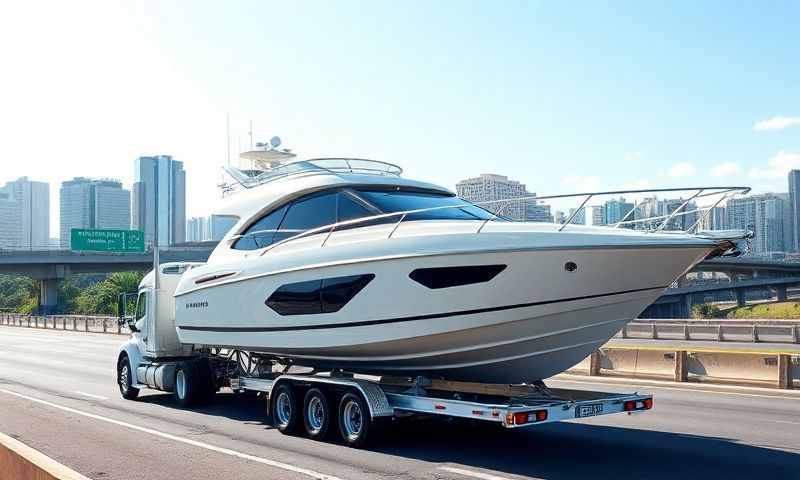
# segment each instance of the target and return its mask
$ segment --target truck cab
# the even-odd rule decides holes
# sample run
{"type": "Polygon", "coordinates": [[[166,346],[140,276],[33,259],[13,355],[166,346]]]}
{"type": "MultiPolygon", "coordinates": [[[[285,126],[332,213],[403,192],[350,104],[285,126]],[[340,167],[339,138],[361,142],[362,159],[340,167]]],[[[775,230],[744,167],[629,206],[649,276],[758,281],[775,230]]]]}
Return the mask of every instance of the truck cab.
{"type": "Polygon", "coordinates": [[[132,333],[129,339],[120,346],[117,363],[118,382],[123,398],[135,398],[138,394],[139,389],[148,387],[173,392],[176,361],[183,358],[192,358],[197,355],[192,345],[180,344],[175,327],[175,303],[174,292],[183,273],[203,263],[175,262],[159,265],[159,268],[148,273],[139,284],[136,294],[136,307],[130,315],[125,312],[126,300],[120,300],[120,320],[126,323],[132,333]]]}

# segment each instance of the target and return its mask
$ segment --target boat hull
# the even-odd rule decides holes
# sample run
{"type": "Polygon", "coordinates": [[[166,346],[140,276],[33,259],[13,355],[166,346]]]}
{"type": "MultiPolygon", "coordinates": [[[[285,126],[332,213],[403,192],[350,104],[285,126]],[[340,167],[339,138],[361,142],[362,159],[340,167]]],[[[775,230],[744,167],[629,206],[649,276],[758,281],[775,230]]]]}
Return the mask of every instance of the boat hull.
{"type": "MultiPolygon", "coordinates": [[[[712,248],[709,244],[623,247],[526,249],[405,256],[364,259],[345,251],[341,261],[306,262],[304,268],[291,268],[290,256],[249,262],[247,269],[214,285],[201,288],[188,281],[177,294],[176,323],[181,342],[261,352],[291,359],[292,363],[320,368],[343,368],[354,372],[438,376],[456,380],[502,383],[529,382],[546,378],[572,367],[605,342],[655,300],[672,281],[707,255],[712,248]],[[281,315],[265,304],[271,294],[286,284],[355,275],[373,275],[372,280],[336,313],[281,315]],[[443,288],[428,288],[410,277],[416,269],[502,265],[504,270],[488,281],[443,288]]],[[[193,279],[209,273],[198,268],[193,279]]]]}

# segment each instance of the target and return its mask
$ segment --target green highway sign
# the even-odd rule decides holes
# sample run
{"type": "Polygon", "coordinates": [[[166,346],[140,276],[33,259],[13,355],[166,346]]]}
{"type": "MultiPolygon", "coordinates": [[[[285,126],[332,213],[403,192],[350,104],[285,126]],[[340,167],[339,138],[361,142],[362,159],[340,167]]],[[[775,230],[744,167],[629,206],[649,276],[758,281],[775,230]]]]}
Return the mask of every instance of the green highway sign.
{"type": "Polygon", "coordinates": [[[144,235],[142,231],[136,230],[76,229],[71,229],[71,251],[92,251],[115,252],[144,252],[144,235]]]}

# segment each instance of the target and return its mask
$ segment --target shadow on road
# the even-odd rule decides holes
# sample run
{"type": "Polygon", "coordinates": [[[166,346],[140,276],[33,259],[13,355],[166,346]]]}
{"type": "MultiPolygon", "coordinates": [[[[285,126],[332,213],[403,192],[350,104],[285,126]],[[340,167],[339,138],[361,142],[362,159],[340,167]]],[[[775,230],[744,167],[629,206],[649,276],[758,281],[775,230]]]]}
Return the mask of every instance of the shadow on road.
{"type": "MultiPolygon", "coordinates": [[[[415,418],[393,423],[391,435],[384,435],[370,451],[384,454],[436,463],[452,463],[514,475],[548,479],[569,478],[641,478],[674,480],[678,478],[745,478],[800,479],[800,455],[767,448],[739,444],[729,439],[637,429],[564,422],[519,430],[506,430],[496,425],[432,418],[415,418]]],[[[218,394],[212,405],[193,409],[198,412],[263,426],[272,430],[271,420],[266,414],[263,400],[254,396],[243,402],[236,394],[218,394]]],[[[140,397],[140,401],[177,409],[171,395],[157,394],[140,397]]]]}

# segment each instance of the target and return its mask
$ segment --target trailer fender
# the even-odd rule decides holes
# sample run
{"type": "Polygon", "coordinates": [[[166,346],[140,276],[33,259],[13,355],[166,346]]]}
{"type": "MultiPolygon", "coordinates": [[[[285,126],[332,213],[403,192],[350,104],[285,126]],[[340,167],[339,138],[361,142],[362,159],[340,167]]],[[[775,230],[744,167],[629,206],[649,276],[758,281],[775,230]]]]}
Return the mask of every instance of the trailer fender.
{"type": "Polygon", "coordinates": [[[361,394],[366,401],[371,418],[386,417],[390,417],[394,415],[394,410],[389,404],[387,397],[381,388],[376,384],[372,382],[355,379],[346,379],[327,377],[320,377],[297,375],[281,375],[272,385],[268,392],[267,401],[267,410],[270,411],[271,407],[271,391],[277,388],[280,384],[287,383],[294,386],[295,384],[328,385],[344,386],[361,394]]]}

